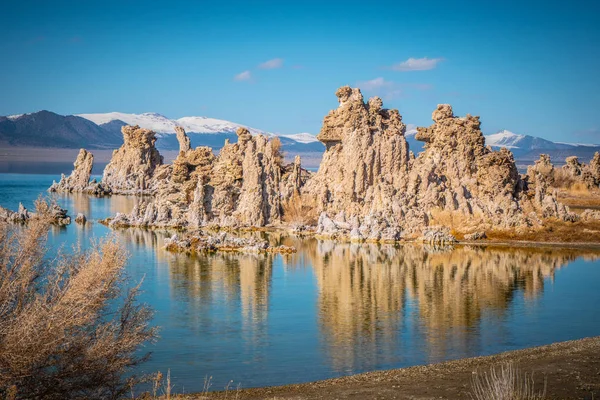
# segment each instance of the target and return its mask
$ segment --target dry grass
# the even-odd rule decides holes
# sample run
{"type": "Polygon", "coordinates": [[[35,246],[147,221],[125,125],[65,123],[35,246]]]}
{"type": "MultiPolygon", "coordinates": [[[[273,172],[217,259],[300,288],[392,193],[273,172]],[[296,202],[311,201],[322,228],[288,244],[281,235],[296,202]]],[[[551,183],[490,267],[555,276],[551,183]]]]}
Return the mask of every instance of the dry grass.
{"type": "Polygon", "coordinates": [[[283,203],[283,220],[289,224],[302,225],[315,225],[318,219],[317,210],[314,200],[309,199],[307,196],[303,196],[295,192],[291,199],[283,203]]]}
{"type": "Polygon", "coordinates": [[[483,216],[477,215],[468,216],[461,212],[457,211],[450,211],[437,208],[431,210],[429,214],[431,220],[429,225],[440,225],[449,228],[452,235],[458,239],[463,239],[464,234],[480,230],[487,225],[483,216]]]}
{"type": "Polygon", "coordinates": [[[498,241],[510,241],[515,240],[524,241],[547,242],[580,243],[600,243],[600,221],[589,221],[567,222],[552,218],[543,221],[543,226],[538,228],[522,229],[512,229],[500,230],[498,229],[486,230],[487,239],[498,241]]]}
{"type": "Polygon", "coordinates": [[[282,150],[282,146],[281,141],[278,137],[275,137],[271,139],[270,140],[274,159],[277,164],[281,166],[283,163],[284,158],[284,154],[282,150]]]}
{"type": "Polygon", "coordinates": [[[511,363],[507,363],[495,368],[491,368],[489,372],[480,373],[475,371],[472,381],[472,398],[478,400],[540,400],[546,398],[546,382],[544,382],[543,390],[538,393],[535,389],[535,382],[532,375],[523,374],[511,363]]]}
{"type": "Polygon", "coordinates": [[[90,251],[74,250],[72,254],[60,254],[53,259],[47,254],[46,241],[50,225],[47,204],[38,201],[37,211],[41,217],[30,221],[26,227],[16,226],[0,223],[0,397],[60,399],[69,398],[118,398],[127,392],[136,382],[135,378],[123,380],[123,372],[145,360],[135,353],[141,344],[154,338],[156,331],[148,325],[152,311],[136,302],[139,286],[128,291],[124,290],[123,268],[126,261],[126,251],[114,240],[106,240],[96,243],[90,251]]]}

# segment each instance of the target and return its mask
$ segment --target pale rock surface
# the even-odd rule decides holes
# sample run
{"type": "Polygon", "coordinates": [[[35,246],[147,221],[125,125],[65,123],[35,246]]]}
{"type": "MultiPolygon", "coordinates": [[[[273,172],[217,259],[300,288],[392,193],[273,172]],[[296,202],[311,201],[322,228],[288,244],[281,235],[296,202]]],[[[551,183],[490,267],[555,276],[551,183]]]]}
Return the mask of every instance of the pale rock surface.
{"type": "Polygon", "coordinates": [[[86,216],[82,213],[78,213],[75,219],[75,222],[79,224],[84,225],[86,224],[87,220],[86,216]]]}
{"type": "Polygon", "coordinates": [[[238,142],[233,144],[227,141],[218,156],[214,156],[210,147],[189,148],[189,140],[183,129],[178,129],[177,135],[180,145],[180,154],[171,166],[160,166],[169,168],[168,173],[148,180],[155,194],[153,198],[136,206],[131,214],[118,214],[110,223],[114,226],[171,226],[195,228],[210,225],[235,227],[242,226],[253,226],[257,227],[279,223],[282,215],[282,185],[290,193],[299,191],[299,186],[303,181],[302,171],[298,161],[296,166],[289,167],[289,173],[283,166],[279,138],[270,139],[262,135],[253,136],[247,129],[241,128],[237,130],[238,142]],[[282,173],[286,173],[286,179],[282,182],[282,173]]]}
{"type": "Polygon", "coordinates": [[[274,253],[293,253],[297,251],[294,247],[282,245],[276,246],[272,246],[266,241],[254,236],[242,237],[236,236],[226,232],[221,232],[212,234],[202,231],[184,234],[176,234],[169,238],[165,239],[165,246],[167,250],[176,252],[195,253],[223,251],[224,252],[274,253]]]}
{"type": "Polygon", "coordinates": [[[135,126],[122,126],[124,143],[120,148],[114,151],[110,162],[106,167],[103,174],[102,183],[108,187],[114,194],[153,194],[157,192],[158,176],[169,174],[163,167],[163,158],[155,147],[156,136],[153,131],[135,126]]]}
{"type": "Polygon", "coordinates": [[[569,220],[573,216],[566,207],[557,202],[553,194],[542,188],[535,197],[526,195],[527,183],[519,176],[512,154],[507,150],[494,151],[486,147],[478,116],[455,117],[450,104],[439,105],[432,115],[433,125],[426,128],[419,128],[415,138],[425,142],[425,149],[417,158],[411,157],[404,135],[405,127],[397,110],[383,109],[381,99],[375,97],[365,103],[359,90],[344,86],[336,92],[340,105],[325,117],[318,139],[327,146],[319,171],[302,188],[303,193],[314,197],[320,217],[316,233],[325,236],[346,236],[354,240],[383,240],[404,237],[419,237],[428,226],[437,224],[436,217],[442,213],[467,220],[475,229],[527,227],[540,224],[538,214],[569,220]]]}
{"type": "MultiPolygon", "coordinates": [[[[302,192],[312,197],[319,213],[325,213],[328,217],[321,216],[318,230],[320,234],[331,234],[332,225],[320,226],[335,219],[338,227],[349,232],[355,228],[353,238],[357,240],[372,238],[380,235],[372,232],[373,221],[363,222],[363,218],[369,216],[374,220],[385,220],[394,213],[394,197],[405,190],[409,163],[408,145],[404,137],[406,126],[397,110],[389,110],[382,108],[382,100],[374,97],[365,104],[360,90],[342,86],[336,93],[340,106],[325,117],[321,131],[317,137],[325,144],[327,149],[323,157],[319,170],[304,186],[302,192]],[[347,217],[342,221],[334,217],[343,212],[347,217]]],[[[391,232],[398,224],[387,224],[389,232],[385,236],[396,237],[400,236],[400,231],[391,232]]]]}
{"type": "MultiPolygon", "coordinates": [[[[30,220],[38,218],[40,216],[33,212],[28,211],[28,209],[24,207],[20,202],[17,212],[1,207],[0,208],[0,221],[16,224],[21,224],[26,223],[30,220]]],[[[71,223],[71,219],[67,214],[67,210],[63,209],[57,205],[54,204],[49,206],[48,213],[52,223],[60,226],[64,225],[68,225],[71,223]]]]}
{"type": "Polygon", "coordinates": [[[54,181],[47,191],[54,192],[79,193],[84,193],[102,196],[110,193],[110,189],[95,180],[90,181],[93,165],[94,158],[92,153],[84,149],[80,149],[79,153],[74,164],[74,168],[70,176],[66,177],[63,173],[59,182],[54,181]]]}

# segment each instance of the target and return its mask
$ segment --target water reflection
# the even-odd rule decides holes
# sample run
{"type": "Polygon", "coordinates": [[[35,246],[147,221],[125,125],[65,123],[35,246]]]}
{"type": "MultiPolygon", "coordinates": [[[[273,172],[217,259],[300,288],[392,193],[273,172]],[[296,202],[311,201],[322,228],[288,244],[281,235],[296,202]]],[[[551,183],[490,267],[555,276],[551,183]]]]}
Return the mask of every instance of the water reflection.
{"type": "MultiPolygon", "coordinates": [[[[403,363],[405,353],[414,353],[413,345],[423,352],[424,361],[450,358],[454,354],[467,354],[478,347],[480,323],[483,317],[502,319],[515,297],[520,294],[526,302],[533,301],[543,293],[545,281],[554,277],[555,270],[581,256],[581,250],[525,248],[458,247],[454,250],[436,251],[418,245],[402,246],[366,244],[339,244],[274,236],[271,241],[297,246],[299,252],[282,260],[285,270],[312,268],[318,289],[317,314],[322,349],[333,370],[342,372],[372,369],[382,365],[395,365],[403,363]]],[[[179,255],[168,258],[173,292],[179,297],[186,296],[198,309],[196,315],[200,316],[207,312],[206,308],[216,297],[228,304],[237,304],[246,339],[253,340],[264,337],[269,310],[274,256],[218,254],[191,258],[179,255]]],[[[586,256],[595,259],[597,254],[591,250],[586,256]]]]}

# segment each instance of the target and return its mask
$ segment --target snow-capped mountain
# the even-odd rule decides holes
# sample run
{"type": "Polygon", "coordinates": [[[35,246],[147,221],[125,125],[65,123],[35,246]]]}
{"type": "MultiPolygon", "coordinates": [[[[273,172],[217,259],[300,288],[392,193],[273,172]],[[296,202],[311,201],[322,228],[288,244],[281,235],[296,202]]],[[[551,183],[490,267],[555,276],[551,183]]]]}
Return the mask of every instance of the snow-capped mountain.
{"type": "MultiPolygon", "coordinates": [[[[532,151],[557,150],[569,150],[580,145],[575,144],[560,143],[533,136],[517,134],[507,130],[503,130],[493,134],[486,136],[486,143],[494,148],[498,148],[505,147],[511,150],[516,155],[532,151]]],[[[589,146],[594,147],[594,145],[589,146]]]]}
{"type": "MultiPolygon", "coordinates": [[[[590,159],[596,151],[600,151],[600,144],[587,144],[554,142],[543,138],[527,135],[517,134],[507,130],[502,130],[493,134],[485,135],[485,143],[496,150],[504,147],[510,150],[518,161],[524,163],[530,163],[539,158],[542,153],[549,154],[554,162],[558,164],[562,163],[567,156],[575,155],[586,161],[590,159]]],[[[411,129],[407,126],[406,138],[409,144],[409,148],[416,154],[423,150],[424,143],[420,142],[415,139],[416,129],[411,129]]]]}
{"type": "Polygon", "coordinates": [[[178,119],[170,119],[160,114],[156,113],[131,114],[115,112],[100,114],[79,114],[78,116],[89,120],[101,126],[116,121],[121,121],[129,125],[138,125],[143,128],[152,130],[159,134],[175,134],[175,126],[180,126],[185,129],[187,133],[206,134],[234,134],[239,127],[245,127],[253,134],[264,134],[268,136],[279,136],[287,138],[299,143],[310,143],[317,142],[316,136],[307,133],[291,134],[287,135],[283,134],[275,134],[250,127],[237,123],[213,118],[198,116],[183,117],[178,119]]]}

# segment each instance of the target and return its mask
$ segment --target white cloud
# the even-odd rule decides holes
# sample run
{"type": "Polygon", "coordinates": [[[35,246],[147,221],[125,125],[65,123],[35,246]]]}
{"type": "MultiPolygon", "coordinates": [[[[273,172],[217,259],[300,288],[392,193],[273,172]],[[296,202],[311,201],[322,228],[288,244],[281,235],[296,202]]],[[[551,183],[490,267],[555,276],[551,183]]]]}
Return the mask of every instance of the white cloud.
{"type": "Polygon", "coordinates": [[[234,76],[234,80],[239,81],[246,81],[251,79],[251,72],[247,70],[248,71],[244,71],[234,76]]]}
{"type": "Polygon", "coordinates": [[[382,97],[386,99],[390,99],[398,96],[402,94],[402,91],[399,85],[392,81],[388,81],[381,77],[379,77],[374,79],[367,81],[358,82],[357,85],[360,89],[382,97]]]}
{"type": "Polygon", "coordinates": [[[275,69],[280,68],[283,66],[283,62],[284,60],[280,58],[274,58],[276,59],[272,59],[260,64],[258,67],[261,69],[275,69]]]}
{"type": "Polygon", "coordinates": [[[393,65],[391,67],[392,70],[405,72],[410,71],[417,71],[430,70],[435,68],[439,62],[443,61],[443,58],[429,58],[425,57],[421,58],[412,58],[412,57],[407,60],[393,65]]]}

